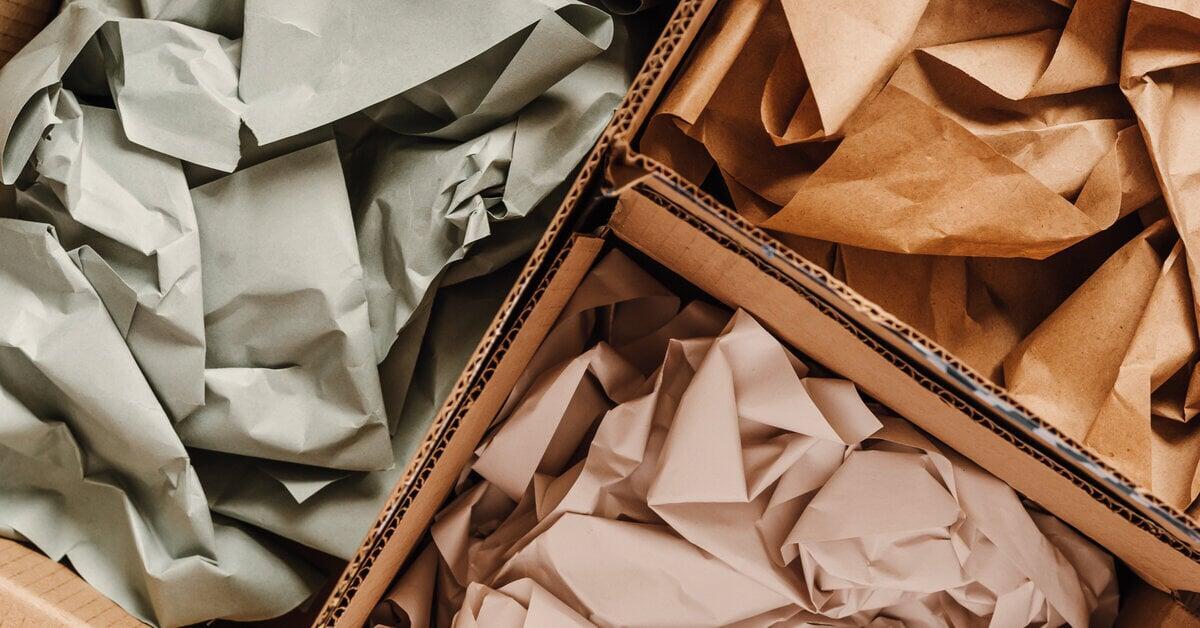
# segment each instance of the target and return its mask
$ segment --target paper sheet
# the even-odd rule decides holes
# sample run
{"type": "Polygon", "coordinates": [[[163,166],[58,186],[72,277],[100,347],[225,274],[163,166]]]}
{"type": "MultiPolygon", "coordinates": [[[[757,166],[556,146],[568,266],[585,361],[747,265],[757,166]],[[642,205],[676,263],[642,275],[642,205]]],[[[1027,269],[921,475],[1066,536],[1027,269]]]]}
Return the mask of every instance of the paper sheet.
{"type": "Polygon", "coordinates": [[[4,320],[24,323],[4,326],[0,368],[0,526],[13,529],[55,559],[67,558],[97,589],[133,613],[171,625],[183,625],[222,615],[264,619],[284,612],[304,600],[319,581],[309,566],[281,552],[263,536],[211,516],[204,506],[205,497],[187,453],[129,351],[103,302],[45,223],[0,218],[0,254],[3,258],[5,298],[0,306],[4,320]],[[137,455],[130,455],[130,444],[138,443],[137,455]]]}
{"type": "Polygon", "coordinates": [[[78,105],[73,95],[65,90],[59,95],[57,116],[63,121],[38,144],[34,157],[38,179],[29,188],[17,191],[17,204],[22,216],[54,225],[58,239],[67,248],[104,303],[144,374],[173,420],[180,420],[204,404],[205,339],[201,293],[200,245],[194,209],[179,162],[132,144],[124,137],[117,114],[111,110],[78,105]]]}
{"type": "MultiPolygon", "coordinates": [[[[176,24],[130,18],[126,12],[99,2],[73,2],[15,57],[0,69],[0,140],[5,147],[0,156],[0,170],[4,184],[13,184],[43,131],[58,121],[52,116],[64,76],[78,56],[107,68],[107,79],[119,110],[125,110],[122,119],[128,139],[151,149],[230,172],[237,164],[241,103],[237,98],[239,45],[208,32],[176,24]],[[91,38],[107,25],[104,35],[90,52],[106,51],[99,59],[86,53],[91,38]],[[169,87],[170,98],[162,98],[163,87],[169,87]]],[[[87,83],[97,86],[99,77],[88,77],[87,83]]]]}
{"type": "Polygon", "coordinates": [[[621,62],[625,33],[614,46],[614,22],[597,9],[574,7],[582,10],[551,14],[536,24],[526,38],[494,49],[421,88],[404,93],[367,114],[377,122],[403,135],[381,135],[355,152],[363,171],[369,173],[361,183],[356,202],[360,247],[363,251],[377,352],[382,357],[429,292],[436,287],[447,265],[464,258],[473,246],[490,237],[494,223],[522,219],[563,182],[604,125],[622,95],[626,70],[621,62]],[[564,51],[563,57],[551,57],[538,52],[546,47],[564,51]],[[459,94],[462,84],[479,93],[459,94]],[[466,103],[459,103],[442,92],[448,92],[466,103]],[[426,104],[433,102],[449,109],[443,110],[426,104]]]}
{"type": "MultiPolygon", "coordinates": [[[[439,5],[376,3],[211,2],[204,0],[73,0],[32,44],[0,70],[0,218],[46,234],[44,245],[6,248],[0,275],[21,264],[81,281],[65,305],[51,283],[33,281],[21,308],[0,314],[0,327],[22,342],[45,343],[62,323],[52,313],[88,303],[90,333],[105,325],[103,345],[76,363],[64,352],[29,351],[18,373],[0,357],[0,390],[29,408],[11,430],[55,434],[56,460],[104,461],[117,455],[83,436],[119,415],[111,390],[138,405],[120,431],[125,458],[162,461],[175,489],[151,504],[125,487],[128,481],[154,484],[158,467],[117,471],[87,467],[73,475],[28,465],[0,488],[0,531],[27,538],[58,559],[66,553],[85,578],[143,620],[161,625],[271,617],[293,608],[321,584],[304,556],[313,549],[347,559],[356,551],[518,271],[569,185],[570,175],[605,126],[656,33],[629,25],[597,6],[567,0],[439,5]],[[34,400],[7,381],[29,372],[55,372],[56,387],[34,400]],[[237,591],[215,594],[221,578],[237,591]]],[[[1,452],[0,466],[21,466],[1,452]]]]}
{"type": "Polygon", "coordinates": [[[245,121],[260,143],[268,143],[336,120],[422,84],[464,64],[557,11],[587,13],[588,6],[568,0],[490,2],[485,6],[471,0],[456,0],[434,6],[421,3],[400,5],[384,0],[371,0],[353,5],[332,4],[311,0],[246,0],[242,58],[242,80],[238,92],[247,106],[245,121]],[[289,49],[291,62],[283,66],[275,61],[279,49],[289,49]]]}
{"type": "Polygon", "coordinates": [[[108,65],[108,80],[127,135],[131,141],[182,160],[228,172],[236,169],[240,156],[240,131],[243,106],[238,98],[240,43],[206,31],[166,21],[131,19],[107,24],[100,39],[108,65]],[[179,60],[171,64],[162,64],[163,49],[174,51],[179,60]]]}
{"type": "Polygon", "coordinates": [[[336,146],[329,141],[261,164],[192,190],[200,231],[207,351],[206,404],[178,425],[184,443],[203,449],[329,468],[360,470],[384,469],[393,463],[371,335],[359,254],[336,146]]]}
{"type": "Polygon", "coordinates": [[[1093,448],[1134,480],[1182,509],[1195,501],[1199,458],[1189,420],[1196,412],[1200,384],[1193,385],[1198,351],[1195,315],[1184,316],[1180,308],[1194,307],[1197,265],[1187,178],[1195,169],[1188,147],[1200,110],[1191,103],[1200,15],[1186,5],[1112,1],[981,3],[968,14],[953,2],[858,3],[740,0],[716,9],[709,31],[650,121],[639,149],[700,183],[714,170],[724,184],[713,190],[758,224],[1013,393],[1051,423],[1093,448]],[[1165,249],[1116,275],[1138,234],[1167,213],[1165,240],[1177,231],[1182,244],[1168,272],[1165,249]]]}
{"type": "MultiPolygon", "coordinates": [[[[640,375],[602,324],[636,293],[614,291],[594,280],[620,269],[645,298],[661,294],[657,284],[617,251],[606,256],[576,292],[572,302],[589,304],[589,326],[600,340],[578,356],[542,367],[511,413],[487,437],[458,496],[436,516],[429,544],[376,611],[377,625],[473,625],[486,626],[599,625],[906,625],[1079,626],[1112,625],[1118,595],[1111,557],[1053,518],[1029,509],[1010,488],[961,457],[933,443],[905,421],[869,409],[850,382],[817,377],[745,312],[721,315],[699,336],[687,338],[656,333],[691,315],[677,303],[672,317],[623,326],[622,333],[656,340],[656,369],[640,375]]],[[[579,329],[582,310],[568,307],[537,353],[560,355],[579,329]]]]}
{"type": "MultiPolygon", "coordinates": [[[[417,370],[403,397],[392,390],[385,399],[389,416],[393,416],[398,428],[392,438],[393,458],[402,463],[378,472],[349,474],[302,499],[281,483],[280,474],[250,459],[220,454],[197,455],[196,466],[213,511],[275,533],[331,555],[347,559],[352,557],[378,514],[382,504],[404,472],[407,463],[420,446],[429,427],[498,308],[520,268],[519,262],[490,275],[440,290],[429,311],[429,327],[414,341],[418,361],[429,366],[417,370]]],[[[385,361],[380,370],[386,374],[391,365],[385,361]]],[[[311,473],[310,467],[299,467],[295,471],[311,473]]]]}

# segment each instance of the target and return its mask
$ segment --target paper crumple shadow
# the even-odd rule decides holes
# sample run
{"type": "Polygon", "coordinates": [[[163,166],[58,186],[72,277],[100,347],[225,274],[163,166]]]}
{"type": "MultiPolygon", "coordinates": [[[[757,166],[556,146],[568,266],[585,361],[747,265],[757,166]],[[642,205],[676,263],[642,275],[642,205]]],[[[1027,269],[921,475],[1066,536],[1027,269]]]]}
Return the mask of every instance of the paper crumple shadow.
{"type": "Polygon", "coordinates": [[[588,311],[568,308],[537,353],[559,355],[595,330],[600,342],[557,363],[546,363],[480,447],[458,495],[435,519],[430,542],[371,617],[374,625],[456,625],[501,626],[564,625],[769,625],[786,622],[832,625],[1111,625],[1116,616],[1117,586],[1111,557],[1054,518],[1028,508],[1010,488],[960,456],[934,443],[900,418],[875,415],[850,382],[816,376],[744,311],[732,314],[703,303],[673,304],[649,276],[615,251],[601,261],[571,299],[588,311]],[[649,289],[640,298],[591,279],[617,270],[649,289]],[[639,309],[640,317],[621,316],[621,310],[639,309]]]}
{"type": "Polygon", "coordinates": [[[565,182],[601,132],[636,71],[643,42],[631,42],[625,23],[602,9],[571,0],[519,0],[432,6],[383,2],[349,5],[308,2],[158,0],[76,0],[0,72],[0,232],[10,234],[0,254],[0,272],[17,292],[0,307],[0,377],[0,433],[8,434],[0,448],[0,530],[31,541],[55,558],[65,557],[96,588],[145,621],[174,626],[219,618],[261,620],[293,609],[321,583],[311,567],[272,535],[343,558],[352,557],[508,289],[520,258],[532,248],[565,190],[565,182]]]}
{"type": "Polygon", "coordinates": [[[1193,387],[1198,342],[1194,314],[1196,237],[1187,178],[1198,168],[1186,145],[1200,116],[1192,78],[1200,16],[1182,3],[1032,0],[972,3],[971,16],[957,3],[941,0],[877,3],[741,0],[717,9],[712,27],[651,120],[639,148],[698,183],[714,169],[737,210],[996,382],[1003,383],[1045,419],[1103,455],[1114,467],[1178,508],[1187,509],[1200,493],[1200,440],[1186,424],[1200,406],[1200,387],[1193,387]],[[1162,233],[1152,255],[1130,255],[1144,228],[1177,232],[1185,264],[1163,265],[1176,234],[1162,233]],[[1186,270],[1191,283],[1180,291],[1177,278],[1186,270]],[[1166,213],[1171,218],[1164,227],[1151,227],[1166,213]],[[1148,300],[1161,272],[1164,285],[1148,300]]]}

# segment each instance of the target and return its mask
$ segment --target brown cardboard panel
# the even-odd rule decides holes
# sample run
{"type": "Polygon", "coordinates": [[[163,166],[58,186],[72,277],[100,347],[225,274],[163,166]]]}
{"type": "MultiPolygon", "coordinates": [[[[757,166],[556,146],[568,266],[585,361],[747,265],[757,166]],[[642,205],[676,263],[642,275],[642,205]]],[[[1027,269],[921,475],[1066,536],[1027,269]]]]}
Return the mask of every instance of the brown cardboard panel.
{"type": "Polygon", "coordinates": [[[1135,523],[1118,504],[1090,490],[1071,473],[1017,439],[1008,438],[982,415],[974,413],[939,383],[908,367],[903,358],[854,327],[853,323],[801,284],[789,285],[767,273],[754,262],[755,254],[739,247],[731,241],[719,242],[635,191],[625,192],[611,223],[615,234],[725,303],[748,310],[779,337],[817,361],[857,383],[866,392],[960,452],[1113,552],[1159,588],[1200,590],[1200,563],[1166,542],[1144,521],[1135,523]]]}
{"type": "Polygon", "coordinates": [[[0,0],[0,65],[4,64],[50,21],[59,4],[57,0],[0,0]]]}
{"type": "Polygon", "coordinates": [[[577,235],[571,238],[551,265],[544,282],[534,294],[533,301],[539,307],[526,309],[509,335],[496,344],[501,353],[496,366],[464,404],[443,407],[420,451],[410,463],[402,485],[408,489],[402,509],[389,518],[392,529],[375,553],[372,568],[361,576],[346,604],[319,618],[314,625],[361,626],[448,496],[459,474],[498,412],[525,366],[603,246],[604,239],[577,235]]]}
{"type": "Polygon", "coordinates": [[[959,397],[963,403],[971,404],[1029,444],[1062,463],[1081,479],[1089,481],[1092,492],[1103,493],[1123,503],[1115,507],[1127,512],[1125,516],[1155,529],[1155,534],[1195,559],[1200,559],[1200,529],[1193,520],[1145,491],[1113,469],[1095,454],[1061,433],[1010,398],[1005,390],[979,374],[924,336],[780,243],[669,170],[643,156],[631,152],[618,140],[607,173],[611,183],[626,188],[641,185],[683,207],[687,213],[746,249],[758,252],[766,270],[807,284],[845,315],[874,332],[875,338],[922,367],[923,372],[959,397]]]}
{"type": "Polygon", "coordinates": [[[122,628],[144,625],[86,583],[68,568],[23,545],[0,538],[0,626],[88,626],[122,628]]]}
{"type": "Polygon", "coordinates": [[[1126,594],[1114,628],[1141,628],[1149,626],[1158,626],[1176,628],[1200,628],[1200,615],[1179,600],[1167,594],[1147,586],[1139,586],[1126,594]]]}
{"type": "MultiPolygon", "coordinates": [[[[450,409],[463,409],[469,395],[476,394],[483,383],[475,380],[478,373],[495,366],[494,346],[505,341],[505,334],[514,331],[510,324],[519,307],[538,285],[546,268],[571,236],[573,227],[586,213],[585,203],[601,179],[601,167],[615,137],[637,125],[661,92],[672,70],[678,65],[715,0],[680,0],[660,39],[655,45],[614,116],[613,120],[581,167],[579,173],[488,330],[456,386],[447,399],[418,455],[419,460],[438,447],[436,437],[443,422],[448,421],[450,409]]],[[[370,574],[383,553],[416,491],[412,465],[385,504],[375,525],[368,534],[358,554],[350,561],[313,625],[351,625],[340,620],[353,599],[356,608],[370,608],[379,596],[358,595],[359,587],[369,578],[376,582],[381,578],[370,574]]],[[[393,573],[408,553],[390,550],[381,566],[393,573]]]]}

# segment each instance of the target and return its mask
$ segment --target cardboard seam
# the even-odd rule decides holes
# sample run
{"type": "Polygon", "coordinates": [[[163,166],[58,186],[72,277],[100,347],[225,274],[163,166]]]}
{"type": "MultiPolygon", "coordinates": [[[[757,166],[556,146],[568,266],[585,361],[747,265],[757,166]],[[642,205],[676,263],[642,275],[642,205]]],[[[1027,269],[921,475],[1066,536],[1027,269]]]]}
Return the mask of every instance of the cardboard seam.
{"type": "Polygon", "coordinates": [[[550,273],[544,275],[532,294],[526,295],[536,276],[547,269],[540,268],[543,261],[552,251],[564,252],[558,240],[586,188],[596,177],[607,145],[601,138],[588,157],[548,227],[504,301],[431,426],[420,448],[410,462],[405,474],[396,486],[356,556],[348,563],[312,626],[334,626],[340,618],[382,551],[392,537],[401,519],[422,487],[445,446],[445,440],[430,435],[445,433],[447,439],[452,435],[467,408],[480,394],[506,351],[521,321],[529,315],[527,311],[518,312],[516,319],[509,320],[522,300],[538,298],[550,273]],[[482,383],[473,383],[477,375],[482,383]]]}
{"type": "Polygon", "coordinates": [[[1082,482],[1075,473],[968,404],[958,395],[916,368],[884,344],[862,330],[854,321],[794,280],[765,262],[761,258],[672,201],[643,185],[638,185],[637,192],[660,204],[674,216],[700,231],[723,247],[752,262],[760,271],[794,290],[825,315],[830,317],[896,368],[947,403],[1032,458],[1043,464],[1140,529],[1150,534],[1194,562],[1200,563],[1200,552],[1171,535],[1159,525],[1103,492],[1090,483],[1082,482]]]}
{"type": "MultiPolygon", "coordinates": [[[[1032,429],[1046,432],[1069,447],[1061,454],[1081,459],[1118,483],[1113,486],[1133,499],[1149,502],[1149,508],[1157,510],[1190,537],[1200,540],[1200,526],[1188,516],[1137,485],[1086,448],[1026,408],[1010,396],[1006,390],[986,378],[938,345],[872,302],[863,297],[819,267],[806,260],[734,211],[718,201],[667,167],[619,142],[616,154],[634,165],[662,178],[694,198],[709,211],[753,241],[772,256],[782,257],[852,305],[856,309],[923,352],[928,352],[957,372],[946,376],[959,378],[966,386],[984,390],[1006,406],[1004,411],[1015,419],[1032,425],[1032,429]],[[1136,494],[1129,493],[1127,487],[1135,488],[1136,494]]],[[[1193,547],[1188,554],[1197,553],[1193,547]]]]}

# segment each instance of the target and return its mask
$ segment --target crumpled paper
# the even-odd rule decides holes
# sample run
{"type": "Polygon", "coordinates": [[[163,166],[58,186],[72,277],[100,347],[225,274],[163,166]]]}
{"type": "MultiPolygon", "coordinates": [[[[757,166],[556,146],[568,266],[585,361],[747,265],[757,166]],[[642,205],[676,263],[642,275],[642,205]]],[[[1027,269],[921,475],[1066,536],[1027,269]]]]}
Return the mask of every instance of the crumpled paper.
{"type": "Polygon", "coordinates": [[[604,128],[638,66],[647,41],[633,41],[625,23],[603,9],[572,0],[529,0],[445,5],[182,0],[68,0],[57,18],[0,72],[0,219],[15,235],[0,256],[0,274],[25,291],[0,316],[0,344],[21,348],[0,357],[0,397],[13,406],[0,456],[0,531],[29,540],[56,558],[67,556],[88,581],[141,619],[162,625],[273,617],[295,608],[330,576],[311,567],[312,549],[346,559],[354,554],[471,353],[563,193],[571,172],[604,128]]]}
{"type": "Polygon", "coordinates": [[[1154,2],[1028,0],[973,3],[970,10],[947,0],[875,3],[739,0],[714,12],[714,24],[649,123],[639,149],[699,183],[715,168],[722,184],[716,191],[754,222],[1011,391],[1050,423],[1089,445],[1122,472],[1173,505],[1186,510],[1200,494],[1200,440],[1189,425],[1200,392],[1191,386],[1198,345],[1193,309],[1196,260],[1187,178],[1194,169],[1187,145],[1200,109],[1189,104],[1198,15],[1188,6],[1154,2]],[[1138,268],[1115,273],[1146,227],[1179,233],[1181,258],[1164,267],[1170,244],[1138,268]],[[1179,291],[1180,272],[1188,275],[1187,296],[1179,291]],[[1086,346],[1090,357],[1063,348],[1086,346]],[[1166,214],[1165,227],[1150,227],[1166,214]]]}
{"type": "Polygon", "coordinates": [[[360,247],[364,254],[377,350],[382,357],[451,263],[463,259],[474,245],[488,238],[497,223],[525,218],[553,189],[558,188],[608,120],[595,112],[613,110],[625,91],[620,45],[613,47],[614,37],[626,37],[600,10],[572,4],[538,22],[524,38],[502,44],[438,78],[367,111],[368,117],[399,135],[378,135],[355,152],[369,174],[360,184],[357,201],[360,247]],[[561,51],[556,58],[536,62],[546,48],[561,51]],[[532,66],[543,71],[518,73],[510,69],[532,66]]]}
{"type": "Polygon", "coordinates": [[[371,621],[386,626],[725,625],[949,626],[1112,625],[1118,594],[1112,558],[1052,517],[1027,508],[1009,487],[893,416],[879,415],[864,403],[851,382],[816,375],[746,313],[664,299],[665,290],[619,252],[612,252],[585,279],[537,355],[559,355],[587,332],[600,339],[583,352],[544,367],[485,439],[458,496],[436,517],[428,544],[375,611],[371,621]],[[637,293],[594,279],[617,272],[647,289],[637,293]]]}
{"type": "Polygon", "coordinates": [[[117,114],[111,110],[78,104],[71,92],[63,92],[58,101],[60,122],[38,146],[34,156],[37,181],[15,194],[21,216],[55,225],[57,238],[67,247],[105,305],[141,369],[172,419],[183,419],[204,404],[205,340],[201,283],[200,245],[194,207],[179,162],[135,145],[124,137],[117,114]]]}
{"type": "Polygon", "coordinates": [[[67,558],[86,579],[104,585],[102,590],[134,613],[171,625],[183,625],[222,615],[249,619],[270,616],[278,607],[299,605],[321,580],[311,567],[289,555],[261,534],[208,514],[204,493],[184,447],[134,359],[104,303],[47,224],[8,218],[0,219],[0,252],[5,270],[3,319],[14,323],[5,326],[0,346],[0,435],[0,519],[55,559],[67,558]]]}
{"type": "Polygon", "coordinates": [[[178,430],[185,443],[201,449],[336,469],[371,470],[387,468],[393,462],[368,316],[362,269],[336,145],[326,142],[257,165],[192,190],[200,232],[207,349],[206,404],[181,422],[178,430]]]}

